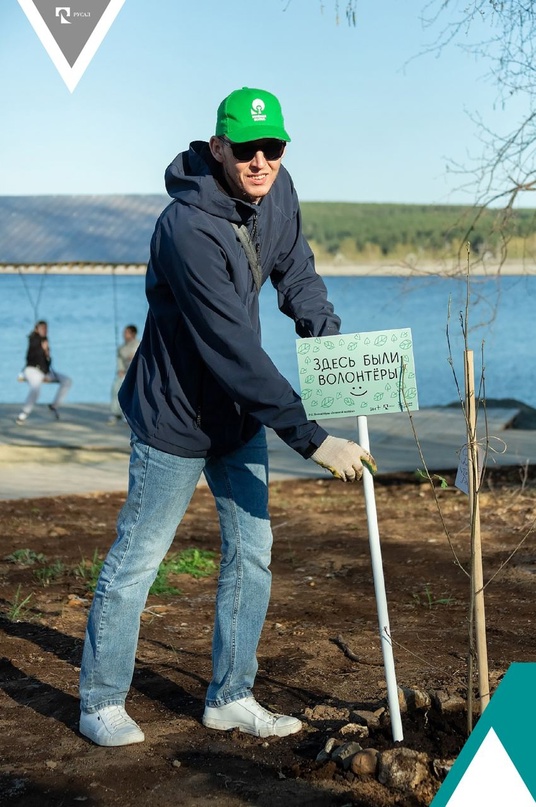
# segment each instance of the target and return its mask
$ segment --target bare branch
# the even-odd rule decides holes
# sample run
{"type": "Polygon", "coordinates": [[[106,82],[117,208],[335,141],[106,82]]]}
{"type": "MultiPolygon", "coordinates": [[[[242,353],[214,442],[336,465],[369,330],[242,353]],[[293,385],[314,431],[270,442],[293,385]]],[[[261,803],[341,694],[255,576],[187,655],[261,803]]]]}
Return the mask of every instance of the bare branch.
{"type": "Polygon", "coordinates": [[[503,200],[505,209],[511,210],[521,194],[536,190],[536,29],[536,9],[534,3],[523,0],[473,0],[469,3],[458,0],[429,0],[423,10],[423,26],[430,30],[442,25],[434,40],[425,49],[423,53],[435,52],[439,57],[447,47],[454,46],[473,55],[489,69],[485,77],[493,82],[497,89],[497,104],[505,109],[514,96],[526,102],[526,112],[507,134],[492,131],[475,112],[471,117],[476,126],[482,146],[480,157],[470,159],[470,166],[452,166],[451,170],[469,177],[475,192],[475,205],[479,207],[495,205],[503,200]]]}
{"type": "MultiPolygon", "coordinates": [[[[346,0],[344,11],[347,24],[352,27],[355,27],[357,23],[357,6],[358,0],[346,0]]],[[[340,22],[340,4],[339,0],[333,0],[335,19],[337,26],[340,22]]],[[[283,11],[286,11],[293,0],[282,0],[284,4],[283,11]]],[[[325,8],[325,0],[318,0],[321,13],[323,13],[325,8]]]]}

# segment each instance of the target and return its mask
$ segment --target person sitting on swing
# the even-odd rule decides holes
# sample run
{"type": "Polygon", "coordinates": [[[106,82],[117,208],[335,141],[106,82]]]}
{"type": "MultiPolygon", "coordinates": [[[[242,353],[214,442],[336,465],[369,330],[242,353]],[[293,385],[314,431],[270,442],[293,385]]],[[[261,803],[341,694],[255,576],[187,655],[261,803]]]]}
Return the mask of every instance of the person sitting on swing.
{"type": "Polygon", "coordinates": [[[29,340],[26,358],[26,365],[22,373],[23,378],[28,382],[29,390],[26,400],[16,420],[17,425],[23,425],[32,411],[38,399],[42,383],[58,383],[58,388],[53,401],[49,406],[56,419],[60,419],[58,409],[65,398],[71,385],[72,381],[69,377],[52,369],[52,363],[47,333],[48,333],[47,321],[41,320],[36,323],[33,330],[29,335],[29,340]]]}

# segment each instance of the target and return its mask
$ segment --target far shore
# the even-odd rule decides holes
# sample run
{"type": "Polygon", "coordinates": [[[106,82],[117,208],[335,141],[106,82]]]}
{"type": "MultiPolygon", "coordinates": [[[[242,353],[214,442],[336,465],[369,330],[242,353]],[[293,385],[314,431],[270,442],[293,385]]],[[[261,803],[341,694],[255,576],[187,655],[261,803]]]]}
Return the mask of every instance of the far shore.
{"type": "MultiPolygon", "coordinates": [[[[328,264],[317,260],[316,267],[318,274],[325,276],[371,276],[376,277],[411,276],[415,277],[438,276],[467,276],[467,267],[457,263],[425,262],[413,264],[401,262],[385,263],[353,263],[342,260],[328,264]]],[[[25,275],[38,274],[114,275],[119,276],[144,275],[146,270],[146,264],[118,264],[63,263],[47,265],[0,265],[0,274],[21,274],[25,275]]],[[[536,275],[536,262],[508,261],[501,264],[487,261],[485,262],[476,262],[470,266],[470,276],[497,276],[498,274],[512,276],[536,275]]]]}

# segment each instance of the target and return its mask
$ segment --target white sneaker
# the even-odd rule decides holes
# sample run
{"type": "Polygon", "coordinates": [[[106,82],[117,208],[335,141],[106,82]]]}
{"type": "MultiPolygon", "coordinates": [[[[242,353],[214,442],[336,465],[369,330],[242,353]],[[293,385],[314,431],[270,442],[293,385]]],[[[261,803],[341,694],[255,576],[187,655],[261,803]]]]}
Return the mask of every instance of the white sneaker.
{"type": "Polygon", "coordinates": [[[121,746],[143,742],[145,738],[144,734],[138,725],[128,715],[122,705],[111,705],[93,713],[81,712],[79,727],[80,733],[87,737],[99,746],[121,746]]]}
{"type": "Polygon", "coordinates": [[[26,421],[28,417],[28,415],[24,412],[20,412],[16,419],[17,426],[18,425],[23,425],[26,421]]]}
{"type": "Polygon", "coordinates": [[[301,721],[293,717],[269,712],[257,703],[253,696],[249,696],[219,707],[206,707],[204,713],[202,721],[204,726],[214,729],[227,731],[236,728],[243,732],[260,737],[276,736],[281,737],[296,733],[302,729],[301,721]]]}

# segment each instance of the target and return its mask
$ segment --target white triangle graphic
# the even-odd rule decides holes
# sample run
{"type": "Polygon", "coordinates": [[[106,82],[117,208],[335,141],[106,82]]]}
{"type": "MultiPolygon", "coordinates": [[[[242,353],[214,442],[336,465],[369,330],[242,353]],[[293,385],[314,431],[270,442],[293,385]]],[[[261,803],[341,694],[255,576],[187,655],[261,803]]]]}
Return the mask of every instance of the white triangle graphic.
{"type": "Polygon", "coordinates": [[[517,807],[534,807],[536,803],[493,728],[490,729],[467,768],[456,789],[447,803],[446,807],[467,807],[471,805],[485,805],[485,807],[504,807],[510,805],[517,807]]]}
{"type": "Polygon", "coordinates": [[[32,0],[18,0],[19,4],[38,36],[59,73],[71,93],[73,92],[114,21],[125,1],[126,0],[111,0],[102,15],[96,26],[72,67],[67,60],[32,0]]]}

